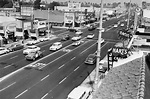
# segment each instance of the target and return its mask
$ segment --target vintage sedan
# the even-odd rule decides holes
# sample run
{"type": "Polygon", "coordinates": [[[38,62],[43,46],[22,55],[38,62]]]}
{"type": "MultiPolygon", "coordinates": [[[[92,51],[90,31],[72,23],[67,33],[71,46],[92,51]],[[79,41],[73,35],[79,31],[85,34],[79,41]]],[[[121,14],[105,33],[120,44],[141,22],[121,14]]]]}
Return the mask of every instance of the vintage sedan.
{"type": "Polygon", "coordinates": [[[62,43],[60,42],[56,42],[51,45],[53,46],[50,46],[49,50],[51,51],[55,51],[61,49],[62,47],[62,43]]]}
{"type": "Polygon", "coordinates": [[[1,47],[0,48],[0,55],[8,53],[9,51],[7,48],[1,47]]]}
{"type": "Polygon", "coordinates": [[[92,39],[94,36],[94,34],[93,33],[89,33],[87,36],[88,39],[92,39]]]}
{"type": "Polygon", "coordinates": [[[81,39],[81,36],[77,35],[73,37],[72,36],[72,41],[76,41],[81,39]]]}
{"type": "Polygon", "coordinates": [[[43,55],[41,51],[34,51],[36,52],[33,51],[31,52],[25,56],[26,60],[33,60],[33,61],[37,59],[38,58],[42,57],[43,55]]]}
{"type": "Polygon", "coordinates": [[[33,52],[40,51],[40,47],[33,45],[32,46],[28,46],[23,50],[23,54],[25,54],[25,55],[30,53],[33,52]]]}
{"type": "Polygon", "coordinates": [[[96,55],[94,54],[89,54],[85,61],[85,64],[87,64],[91,65],[96,63],[96,55]]]}
{"type": "Polygon", "coordinates": [[[81,43],[81,41],[76,41],[72,43],[72,46],[79,46],[81,43]]]}
{"type": "Polygon", "coordinates": [[[10,46],[8,48],[9,51],[14,51],[19,50],[24,48],[24,45],[19,43],[14,43],[16,44],[13,44],[10,46]]]}

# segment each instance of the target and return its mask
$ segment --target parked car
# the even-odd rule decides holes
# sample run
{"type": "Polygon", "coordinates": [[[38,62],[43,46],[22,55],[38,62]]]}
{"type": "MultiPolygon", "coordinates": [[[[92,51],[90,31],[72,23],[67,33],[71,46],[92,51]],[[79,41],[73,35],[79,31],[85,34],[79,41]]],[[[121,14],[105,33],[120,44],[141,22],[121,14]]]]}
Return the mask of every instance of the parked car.
{"type": "Polygon", "coordinates": [[[66,30],[69,30],[71,32],[77,32],[78,30],[78,29],[71,27],[70,27],[66,30]]]}
{"type": "Polygon", "coordinates": [[[16,44],[13,44],[10,46],[8,48],[9,51],[14,51],[19,50],[24,48],[24,45],[19,43],[14,43],[16,44]]]}
{"type": "Polygon", "coordinates": [[[0,48],[0,55],[8,53],[9,51],[7,48],[1,47],[0,48]]]}
{"type": "Polygon", "coordinates": [[[89,33],[87,36],[88,39],[90,39],[94,38],[94,34],[93,33],[89,33]]]}
{"type": "Polygon", "coordinates": [[[92,88],[91,87],[79,86],[75,88],[68,94],[67,99],[92,99],[91,94],[92,94],[92,88]],[[91,98],[89,98],[90,96],[91,98]]]}
{"type": "Polygon", "coordinates": [[[94,54],[89,54],[85,61],[86,64],[90,64],[91,65],[96,63],[96,55],[94,54]]]}
{"type": "Polygon", "coordinates": [[[30,53],[33,52],[40,51],[40,47],[39,47],[35,45],[31,45],[33,46],[28,46],[23,50],[23,54],[25,54],[25,55],[30,53]]]}
{"type": "Polygon", "coordinates": [[[79,35],[83,34],[84,33],[80,30],[79,30],[74,34],[79,35]]]}
{"type": "Polygon", "coordinates": [[[61,40],[64,41],[71,39],[69,38],[71,37],[67,34],[63,36],[61,40]]]}
{"type": "Polygon", "coordinates": [[[74,46],[79,46],[81,43],[81,41],[76,41],[71,44],[74,46]]]}
{"type": "Polygon", "coordinates": [[[77,35],[73,37],[72,36],[72,41],[76,41],[81,39],[81,36],[77,35]]]}
{"type": "Polygon", "coordinates": [[[117,23],[116,25],[115,23],[114,27],[118,27],[117,23]]]}
{"type": "Polygon", "coordinates": [[[36,60],[38,58],[42,57],[43,55],[41,51],[31,51],[30,53],[25,56],[26,60],[36,60]]]}
{"type": "Polygon", "coordinates": [[[39,43],[39,40],[29,40],[31,41],[27,41],[26,44],[27,45],[33,45],[39,43]]]}
{"type": "Polygon", "coordinates": [[[91,26],[87,29],[90,31],[94,30],[95,28],[96,30],[96,26],[94,25],[89,25],[91,26]]]}
{"type": "Polygon", "coordinates": [[[50,46],[49,50],[51,51],[55,51],[61,48],[62,48],[62,43],[60,42],[56,42],[51,45],[53,46],[50,46]]]}
{"type": "Polygon", "coordinates": [[[124,26],[123,22],[120,26],[124,27],[122,26],[124,26]]]}
{"type": "Polygon", "coordinates": [[[47,37],[43,37],[39,38],[39,40],[40,42],[47,41],[50,39],[47,37]]]}

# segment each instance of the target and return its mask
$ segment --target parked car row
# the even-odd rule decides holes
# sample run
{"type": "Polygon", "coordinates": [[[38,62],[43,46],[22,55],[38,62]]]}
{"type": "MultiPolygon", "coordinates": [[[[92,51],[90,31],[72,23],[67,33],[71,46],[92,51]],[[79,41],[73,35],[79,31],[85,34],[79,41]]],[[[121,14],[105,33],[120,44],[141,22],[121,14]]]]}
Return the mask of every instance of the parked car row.
{"type": "Polygon", "coordinates": [[[36,40],[31,40],[26,42],[25,45],[31,45],[38,44],[40,42],[48,41],[50,39],[47,37],[44,37],[40,38],[36,40]]]}

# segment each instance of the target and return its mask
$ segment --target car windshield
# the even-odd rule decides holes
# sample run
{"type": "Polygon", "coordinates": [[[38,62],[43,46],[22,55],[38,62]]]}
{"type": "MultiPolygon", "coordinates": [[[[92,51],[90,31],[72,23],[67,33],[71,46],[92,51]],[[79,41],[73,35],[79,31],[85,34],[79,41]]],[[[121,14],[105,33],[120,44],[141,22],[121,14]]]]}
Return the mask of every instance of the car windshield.
{"type": "Polygon", "coordinates": [[[27,49],[35,49],[37,47],[35,46],[28,46],[27,49]]]}
{"type": "Polygon", "coordinates": [[[89,34],[87,35],[94,35],[91,33],[89,34]]]}
{"type": "Polygon", "coordinates": [[[51,46],[57,46],[61,44],[55,43],[51,46]]]}

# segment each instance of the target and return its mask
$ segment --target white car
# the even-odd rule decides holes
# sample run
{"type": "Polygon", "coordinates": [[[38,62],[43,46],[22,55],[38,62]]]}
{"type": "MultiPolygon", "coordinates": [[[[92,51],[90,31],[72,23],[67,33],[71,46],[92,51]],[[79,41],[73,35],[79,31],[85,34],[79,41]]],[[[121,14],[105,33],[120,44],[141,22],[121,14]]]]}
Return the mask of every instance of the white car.
{"type": "Polygon", "coordinates": [[[124,26],[123,22],[120,26],[124,26]]]}
{"type": "Polygon", "coordinates": [[[115,23],[114,27],[118,27],[117,23],[116,25],[115,23]]]}
{"type": "Polygon", "coordinates": [[[81,39],[81,36],[74,36],[73,38],[72,36],[72,41],[76,41],[81,39]]]}
{"type": "Polygon", "coordinates": [[[38,43],[40,41],[36,40],[29,40],[31,41],[27,41],[26,44],[27,45],[33,45],[38,43]]]}
{"type": "MultiPolygon", "coordinates": [[[[101,39],[101,43],[104,43],[105,40],[102,38],[101,39]]],[[[98,44],[98,41],[97,42],[98,44]]]]}
{"type": "Polygon", "coordinates": [[[49,38],[43,37],[41,38],[39,38],[40,43],[41,42],[49,40],[49,38]]]}
{"type": "MultiPolygon", "coordinates": [[[[102,32],[105,32],[105,28],[101,28],[101,33],[102,32]]],[[[99,30],[100,28],[98,27],[97,29],[99,30]]]]}
{"type": "Polygon", "coordinates": [[[78,31],[77,30],[76,35],[80,35],[84,33],[82,31],[78,31]]]}
{"type": "Polygon", "coordinates": [[[6,48],[0,47],[0,55],[8,53],[10,51],[6,48]]]}
{"type": "Polygon", "coordinates": [[[49,50],[54,51],[58,50],[58,49],[62,48],[62,43],[60,42],[56,42],[54,43],[53,43],[51,47],[50,46],[49,50]]]}
{"type": "Polygon", "coordinates": [[[77,41],[72,43],[73,46],[77,46],[81,44],[81,41],[77,41]]]}
{"type": "Polygon", "coordinates": [[[28,46],[23,50],[23,54],[30,54],[28,53],[33,52],[40,51],[40,47],[33,45],[32,46],[28,46]]]}
{"type": "Polygon", "coordinates": [[[92,33],[88,34],[87,37],[88,39],[92,39],[94,36],[94,34],[92,33]]]}

